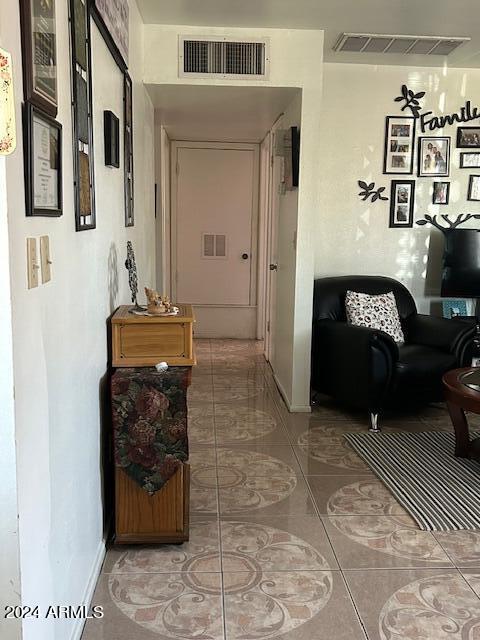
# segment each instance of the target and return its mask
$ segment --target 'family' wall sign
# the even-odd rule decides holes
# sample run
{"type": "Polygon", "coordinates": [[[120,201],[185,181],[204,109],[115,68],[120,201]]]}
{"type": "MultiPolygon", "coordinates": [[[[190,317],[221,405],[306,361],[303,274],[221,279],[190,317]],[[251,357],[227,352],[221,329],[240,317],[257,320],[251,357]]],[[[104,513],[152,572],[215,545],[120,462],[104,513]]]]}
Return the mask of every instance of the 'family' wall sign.
{"type": "Polygon", "coordinates": [[[405,102],[401,110],[409,109],[415,118],[419,120],[421,132],[434,131],[438,129],[442,129],[447,125],[451,126],[457,123],[467,123],[480,119],[480,107],[472,106],[471,101],[467,101],[457,112],[441,116],[435,116],[432,111],[427,111],[423,112],[419,100],[425,96],[425,92],[415,93],[405,85],[402,85],[401,91],[401,95],[394,99],[395,102],[405,102]]]}

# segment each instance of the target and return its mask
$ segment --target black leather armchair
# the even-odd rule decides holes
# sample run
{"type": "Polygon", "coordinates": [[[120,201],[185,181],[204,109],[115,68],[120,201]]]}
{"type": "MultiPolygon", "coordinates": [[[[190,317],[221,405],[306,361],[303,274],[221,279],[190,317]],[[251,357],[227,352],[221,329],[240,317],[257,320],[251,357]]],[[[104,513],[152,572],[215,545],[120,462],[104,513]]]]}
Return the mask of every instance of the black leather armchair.
{"type": "Polygon", "coordinates": [[[378,431],[378,415],[383,409],[397,405],[416,405],[441,400],[443,395],[441,378],[446,371],[467,364],[470,344],[475,330],[473,325],[460,320],[453,320],[418,314],[414,299],[404,285],[390,278],[373,276],[345,276],[316,279],[314,286],[312,353],[312,389],[329,395],[347,406],[366,409],[370,412],[371,430],[378,431]],[[398,346],[391,337],[382,331],[350,325],[346,322],[345,299],[347,290],[375,294],[394,292],[406,343],[398,346]]]}

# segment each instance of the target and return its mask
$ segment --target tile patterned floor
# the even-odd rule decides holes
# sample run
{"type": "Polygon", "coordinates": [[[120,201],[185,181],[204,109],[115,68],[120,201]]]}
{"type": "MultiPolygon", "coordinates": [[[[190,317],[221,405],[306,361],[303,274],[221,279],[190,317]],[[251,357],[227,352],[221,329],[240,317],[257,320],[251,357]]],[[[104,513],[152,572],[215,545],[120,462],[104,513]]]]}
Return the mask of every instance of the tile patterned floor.
{"type": "MultiPolygon", "coordinates": [[[[256,342],[226,340],[196,340],[198,363],[188,398],[192,477],[190,541],[183,545],[109,549],[93,602],[104,606],[105,618],[88,621],[82,640],[407,640],[480,640],[480,531],[437,533],[422,532],[343,439],[343,433],[367,429],[366,416],[344,411],[324,400],[309,414],[288,414],[256,342]]],[[[434,406],[417,415],[388,416],[383,419],[384,430],[422,431],[452,429],[444,407],[434,406]]]]}

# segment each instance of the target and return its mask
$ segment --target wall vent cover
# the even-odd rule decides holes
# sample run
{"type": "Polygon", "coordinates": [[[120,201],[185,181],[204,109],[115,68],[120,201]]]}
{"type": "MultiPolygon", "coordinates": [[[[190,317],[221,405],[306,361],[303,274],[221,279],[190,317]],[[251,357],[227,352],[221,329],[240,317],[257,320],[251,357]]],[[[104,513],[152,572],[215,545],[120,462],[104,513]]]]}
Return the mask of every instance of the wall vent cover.
{"type": "Polygon", "coordinates": [[[218,258],[227,259],[227,239],[225,234],[220,234],[204,233],[202,236],[202,258],[216,259],[218,258]]]}
{"type": "Polygon", "coordinates": [[[337,52],[372,53],[381,53],[447,56],[463,44],[471,39],[467,37],[450,37],[393,35],[346,33],[342,33],[332,49],[337,52]]]}
{"type": "Polygon", "coordinates": [[[193,39],[182,35],[179,39],[179,76],[184,77],[220,77],[253,78],[264,79],[268,78],[269,60],[269,39],[251,39],[245,40],[239,39],[202,37],[193,39]]]}

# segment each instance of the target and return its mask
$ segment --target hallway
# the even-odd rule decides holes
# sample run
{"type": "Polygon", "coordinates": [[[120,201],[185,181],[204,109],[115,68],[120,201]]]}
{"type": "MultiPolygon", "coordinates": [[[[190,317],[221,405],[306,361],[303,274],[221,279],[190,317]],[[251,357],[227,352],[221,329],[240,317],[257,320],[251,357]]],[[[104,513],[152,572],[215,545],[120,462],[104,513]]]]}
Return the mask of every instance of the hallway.
{"type": "MultiPolygon", "coordinates": [[[[179,546],[109,549],[92,604],[104,606],[104,619],[88,620],[82,640],[158,640],[173,639],[236,640],[281,638],[285,640],[360,640],[436,638],[464,638],[480,620],[480,587],[480,534],[470,531],[434,534],[418,530],[411,519],[344,442],[342,433],[366,430],[365,417],[344,413],[323,403],[310,414],[288,414],[259,348],[255,342],[228,340],[197,340],[198,363],[189,392],[189,432],[192,474],[190,542],[179,546]]],[[[450,429],[448,416],[441,407],[430,407],[424,414],[386,420],[387,429],[421,430],[450,429]]]]}

